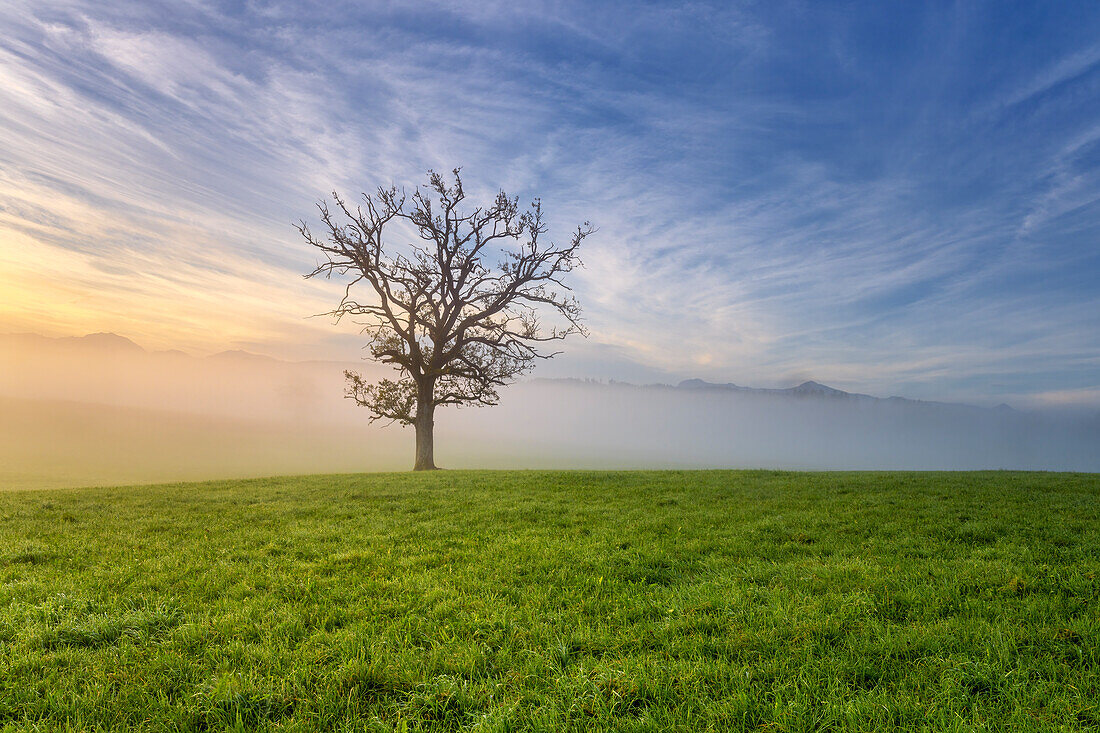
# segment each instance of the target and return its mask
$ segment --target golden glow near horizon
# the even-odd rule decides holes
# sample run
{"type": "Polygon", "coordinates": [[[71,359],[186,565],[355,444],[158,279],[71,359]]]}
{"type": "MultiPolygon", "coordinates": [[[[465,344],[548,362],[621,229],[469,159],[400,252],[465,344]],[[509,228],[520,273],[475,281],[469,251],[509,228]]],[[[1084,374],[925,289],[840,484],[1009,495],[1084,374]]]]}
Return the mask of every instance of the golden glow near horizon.
{"type": "MultiPolygon", "coordinates": [[[[0,199],[19,203],[0,214],[0,333],[31,332],[49,336],[81,335],[99,331],[118,332],[152,349],[181,349],[200,353],[237,348],[253,348],[303,358],[332,356],[307,350],[309,345],[330,341],[340,333],[354,333],[354,328],[334,329],[329,319],[308,317],[331,306],[334,284],[304,281],[300,273],[210,246],[211,231],[185,222],[186,216],[159,217],[155,228],[142,221],[113,219],[105,212],[53,192],[0,186],[0,199]],[[31,210],[44,211],[49,203],[50,216],[26,217],[13,212],[31,210]],[[95,250],[111,251],[110,259],[95,250]]],[[[309,264],[304,248],[301,258],[303,272],[309,264]]],[[[283,238],[291,246],[293,230],[283,238]]]]}
{"type": "Polygon", "coordinates": [[[268,287],[223,273],[208,273],[200,279],[194,271],[186,281],[148,274],[103,272],[81,254],[37,242],[32,238],[9,230],[0,235],[0,332],[32,332],[47,335],[81,335],[102,330],[124,334],[150,348],[178,348],[202,351],[268,343],[279,346],[305,331],[323,327],[331,333],[330,323],[310,325],[304,303],[286,295],[294,284],[289,273],[279,275],[288,282],[268,287]]]}

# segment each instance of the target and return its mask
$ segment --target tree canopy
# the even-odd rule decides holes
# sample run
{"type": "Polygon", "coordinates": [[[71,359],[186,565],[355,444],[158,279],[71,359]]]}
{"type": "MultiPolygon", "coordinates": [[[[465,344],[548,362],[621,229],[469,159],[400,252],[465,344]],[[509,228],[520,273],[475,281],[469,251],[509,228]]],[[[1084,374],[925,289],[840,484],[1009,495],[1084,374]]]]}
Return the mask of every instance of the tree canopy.
{"type": "Polygon", "coordinates": [[[549,242],[540,199],[522,210],[517,199],[500,190],[491,204],[468,208],[459,169],[454,169],[452,182],[429,170],[427,188],[417,188],[411,196],[396,187],[381,187],[352,208],[334,191],[332,207],[326,200],[317,204],[324,235],[316,236],[304,220],[296,228],[325,258],[308,276],[347,276],[342,299],[330,313],[338,319],[349,316],[362,326],[372,358],[399,370],[397,378],[370,383],[358,373],[347,371],[347,396],[369,410],[372,417],[417,426],[417,468],[434,468],[432,429],[435,407],[447,405],[495,405],[499,399],[498,389],[531,369],[536,361],[560,353],[545,350],[546,343],[585,333],[579,305],[564,277],[581,264],[578,254],[581,242],[595,230],[587,221],[575,229],[565,245],[549,242]],[[542,324],[547,317],[556,321],[548,327],[542,324]]]}

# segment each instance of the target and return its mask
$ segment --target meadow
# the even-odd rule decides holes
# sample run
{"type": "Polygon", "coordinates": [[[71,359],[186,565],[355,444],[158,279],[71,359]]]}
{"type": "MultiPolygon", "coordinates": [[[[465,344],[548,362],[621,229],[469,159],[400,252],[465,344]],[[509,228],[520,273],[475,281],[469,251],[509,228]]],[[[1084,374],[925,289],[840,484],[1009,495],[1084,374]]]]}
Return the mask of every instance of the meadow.
{"type": "Polygon", "coordinates": [[[0,730],[626,730],[1100,730],[1100,475],[1034,473],[536,472],[446,472],[336,475],[147,486],[0,492],[0,730]]]}

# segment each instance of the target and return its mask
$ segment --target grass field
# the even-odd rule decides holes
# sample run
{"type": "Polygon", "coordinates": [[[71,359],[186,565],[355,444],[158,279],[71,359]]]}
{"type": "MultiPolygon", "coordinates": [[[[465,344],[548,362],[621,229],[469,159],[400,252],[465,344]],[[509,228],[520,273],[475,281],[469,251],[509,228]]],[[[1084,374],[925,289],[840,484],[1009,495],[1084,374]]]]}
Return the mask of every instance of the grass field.
{"type": "Polygon", "coordinates": [[[0,493],[0,729],[256,730],[886,730],[1100,730],[1100,475],[998,473],[556,472],[441,472],[291,478],[122,488],[0,493]]]}

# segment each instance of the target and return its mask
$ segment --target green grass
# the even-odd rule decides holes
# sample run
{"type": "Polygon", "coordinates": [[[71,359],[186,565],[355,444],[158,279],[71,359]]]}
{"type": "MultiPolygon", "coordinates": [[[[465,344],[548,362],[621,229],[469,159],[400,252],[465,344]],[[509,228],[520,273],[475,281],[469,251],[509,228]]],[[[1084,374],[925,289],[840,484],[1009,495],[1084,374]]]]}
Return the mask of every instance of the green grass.
{"type": "Polygon", "coordinates": [[[558,472],[440,472],[427,474],[332,476],[0,494],[0,729],[255,730],[885,730],[1100,730],[1100,475],[1002,473],[558,472]]]}

